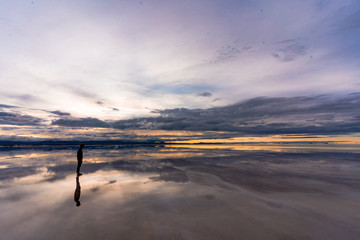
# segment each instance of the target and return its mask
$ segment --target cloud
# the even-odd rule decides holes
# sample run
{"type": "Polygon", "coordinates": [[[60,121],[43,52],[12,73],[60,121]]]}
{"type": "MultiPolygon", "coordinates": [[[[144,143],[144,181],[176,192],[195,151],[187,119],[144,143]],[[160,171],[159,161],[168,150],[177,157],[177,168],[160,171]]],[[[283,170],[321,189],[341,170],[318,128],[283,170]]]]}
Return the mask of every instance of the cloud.
{"type": "Polygon", "coordinates": [[[78,88],[72,87],[70,89],[71,93],[72,91],[75,95],[80,96],[85,98],[94,99],[98,96],[96,94],[86,90],[78,88]]]}
{"type": "Polygon", "coordinates": [[[43,119],[35,117],[29,115],[25,115],[17,113],[1,112],[0,113],[0,124],[7,125],[40,125],[43,123],[43,119]]]}
{"type": "Polygon", "coordinates": [[[12,167],[14,168],[10,168],[0,169],[0,180],[11,179],[15,178],[19,178],[28,176],[36,174],[38,171],[39,170],[35,167],[12,167]]]}
{"type": "Polygon", "coordinates": [[[304,45],[297,43],[293,40],[285,40],[278,43],[285,44],[287,45],[282,48],[278,49],[279,50],[271,55],[281,61],[286,62],[294,61],[296,59],[301,56],[304,56],[307,52],[307,47],[304,45]]]}
{"type": "MultiPolygon", "coordinates": [[[[159,115],[155,117],[140,117],[122,120],[113,120],[110,118],[106,120],[91,117],[79,118],[72,117],[69,113],[58,111],[45,111],[56,115],[59,118],[51,120],[51,125],[56,125],[62,127],[114,128],[124,130],[133,130],[137,129],[148,130],[174,130],[197,131],[226,131],[230,133],[243,134],[270,134],[293,133],[311,133],[334,134],[360,132],[360,92],[341,96],[331,95],[321,95],[309,97],[260,97],[230,105],[201,109],[176,108],[159,110],[153,110],[152,114],[159,115]]],[[[38,125],[45,126],[45,119],[18,112],[19,108],[14,111],[11,105],[10,112],[0,111],[0,124],[5,125],[23,125],[34,126],[38,125]]],[[[199,96],[209,97],[210,92],[204,92],[199,96]]],[[[110,133],[103,136],[87,136],[92,138],[108,136],[110,133]]],[[[61,128],[55,130],[62,132],[61,128]]]]}
{"type": "Polygon", "coordinates": [[[356,93],[341,97],[335,97],[328,95],[324,95],[312,97],[270,98],[263,97],[251,99],[247,101],[227,106],[204,109],[192,109],[182,108],[159,110],[156,112],[161,116],[150,118],[139,118],[117,121],[110,123],[113,128],[126,129],[130,128],[137,129],[185,130],[198,131],[225,131],[254,134],[295,133],[324,133],[322,134],[360,132],[360,120],[359,116],[360,108],[360,94],[356,93]]]}
{"type": "Polygon", "coordinates": [[[18,95],[12,94],[4,94],[6,97],[11,98],[18,100],[22,102],[37,102],[41,100],[37,97],[30,94],[22,94],[18,95]]]}
{"type": "Polygon", "coordinates": [[[21,103],[23,107],[42,109],[56,109],[62,112],[68,112],[77,117],[99,117],[106,109],[114,105],[122,111],[109,111],[102,118],[125,118],[148,114],[145,108],[160,109],[181,107],[192,108],[203,108],[234,103],[259,96],[291,96],[330,93],[346,93],[360,90],[359,80],[359,14],[360,4],[358,0],[338,1],[326,1],[322,0],[306,1],[299,0],[287,1],[280,0],[268,1],[203,0],[193,1],[152,1],[139,6],[138,2],[128,1],[65,1],[50,0],[31,6],[14,1],[0,1],[0,9],[6,9],[2,14],[0,43],[3,47],[2,57],[7,60],[0,63],[2,82],[0,100],[9,105],[21,103]],[[215,103],[194,95],[204,91],[211,92],[222,100],[215,103]],[[99,100],[104,101],[103,107],[94,103],[99,100]],[[11,94],[8,98],[4,93],[11,94]],[[42,99],[36,101],[36,96],[42,99]]]}
{"type": "Polygon", "coordinates": [[[60,116],[70,116],[70,113],[59,111],[47,111],[50,113],[60,116]]]}
{"type": "MultiPolygon", "coordinates": [[[[216,55],[212,62],[215,63],[219,63],[224,62],[231,59],[237,57],[240,53],[241,55],[241,50],[239,50],[236,46],[232,45],[228,45],[221,48],[221,49],[216,52],[216,55]]],[[[244,48],[247,50],[249,49],[244,48]]]]}
{"type": "Polygon", "coordinates": [[[198,93],[197,96],[207,97],[211,97],[212,95],[212,93],[208,92],[201,92],[203,93],[198,93]]]}
{"type": "Polygon", "coordinates": [[[60,119],[54,120],[52,121],[52,125],[57,125],[67,127],[98,127],[105,128],[110,127],[109,124],[96,118],[95,118],[87,117],[89,118],[67,119],[60,119]]]}
{"type": "Polygon", "coordinates": [[[168,93],[181,95],[192,94],[198,93],[196,92],[207,90],[206,92],[207,92],[214,89],[215,88],[214,86],[203,84],[205,85],[199,84],[164,84],[160,85],[151,85],[147,87],[147,92],[162,93],[160,94],[168,93]]]}
{"type": "Polygon", "coordinates": [[[2,104],[0,104],[0,108],[19,108],[17,106],[2,104]]]}

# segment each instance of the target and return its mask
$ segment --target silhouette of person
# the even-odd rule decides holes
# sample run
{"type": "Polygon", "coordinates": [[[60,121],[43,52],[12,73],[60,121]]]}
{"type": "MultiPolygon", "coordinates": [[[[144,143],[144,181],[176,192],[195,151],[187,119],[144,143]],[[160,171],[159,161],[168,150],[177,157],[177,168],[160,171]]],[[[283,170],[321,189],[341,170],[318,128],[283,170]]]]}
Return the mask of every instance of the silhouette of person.
{"type": "Polygon", "coordinates": [[[79,176],[77,176],[76,179],[76,188],[74,194],[74,200],[76,203],[76,205],[77,207],[81,205],[80,201],[79,198],[80,200],[81,188],[79,178],[79,176]]]}
{"type": "Polygon", "coordinates": [[[83,157],[83,153],[82,149],[84,148],[84,144],[80,144],[80,147],[77,152],[77,160],[78,162],[77,169],[76,171],[79,176],[83,174],[80,173],[80,168],[82,164],[83,157]]]}

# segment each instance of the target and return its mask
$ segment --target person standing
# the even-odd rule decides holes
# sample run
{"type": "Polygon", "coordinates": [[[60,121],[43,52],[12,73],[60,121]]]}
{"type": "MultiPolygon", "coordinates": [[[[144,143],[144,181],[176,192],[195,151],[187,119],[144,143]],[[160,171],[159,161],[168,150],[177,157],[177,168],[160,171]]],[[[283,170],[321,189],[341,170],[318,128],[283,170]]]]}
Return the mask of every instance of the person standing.
{"type": "Polygon", "coordinates": [[[84,148],[84,144],[80,144],[80,147],[77,152],[77,159],[78,163],[77,167],[77,171],[76,171],[78,176],[82,175],[82,173],[80,173],[80,168],[82,164],[83,157],[83,153],[82,149],[84,148]]]}

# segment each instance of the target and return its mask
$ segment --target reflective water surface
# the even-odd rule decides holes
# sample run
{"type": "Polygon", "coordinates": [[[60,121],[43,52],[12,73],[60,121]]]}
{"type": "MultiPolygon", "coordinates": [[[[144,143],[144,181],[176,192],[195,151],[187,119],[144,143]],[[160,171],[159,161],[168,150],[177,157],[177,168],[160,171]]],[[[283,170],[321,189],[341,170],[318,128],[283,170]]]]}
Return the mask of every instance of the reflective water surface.
{"type": "Polygon", "coordinates": [[[0,154],[0,223],[1,239],[179,239],[357,239],[360,235],[360,154],[357,147],[338,148],[313,146],[309,147],[300,146],[284,147],[275,146],[239,148],[232,146],[169,146],[148,147],[107,146],[85,147],[81,176],[76,175],[76,147],[1,149],[0,154]]]}

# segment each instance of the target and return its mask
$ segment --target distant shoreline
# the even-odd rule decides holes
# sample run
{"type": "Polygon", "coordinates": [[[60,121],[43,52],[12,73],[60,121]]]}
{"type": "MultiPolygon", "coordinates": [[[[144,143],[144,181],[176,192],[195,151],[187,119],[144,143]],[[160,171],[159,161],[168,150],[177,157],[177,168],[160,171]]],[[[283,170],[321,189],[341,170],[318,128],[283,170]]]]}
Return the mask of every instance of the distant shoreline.
{"type": "Polygon", "coordinates": [[[34,142],[26,141],[0,141],[0,148],[6,148],[27,147],[38,147],[59,146],[77,146],[80,144],[84,144],[87,146],[93,146],[114,145],[160,145],[167,144],[163,141],[151,140],[147,141],[38,141],[34,142]]]}
{"type": "Polygon", "coordinates": [[[99,146],[122,145],[175,145],[173,146],[180,145],[329,145],[335,144],[338,145],[355,145],[344,142],[334,141],[306,141],[272,142],[235,142],[231,143],[227,142],[218,142],[214,143],[204,142],[193,143],[165,141],[156,140],[138,141],[123,141],[119,140],[109,141],[33,141],[14,141],[0,140],[0,148],[5,148],[28,147],[40,147],[63,146],[77,146],[81,144],[85,144],[87,146],[99,146]]]}

